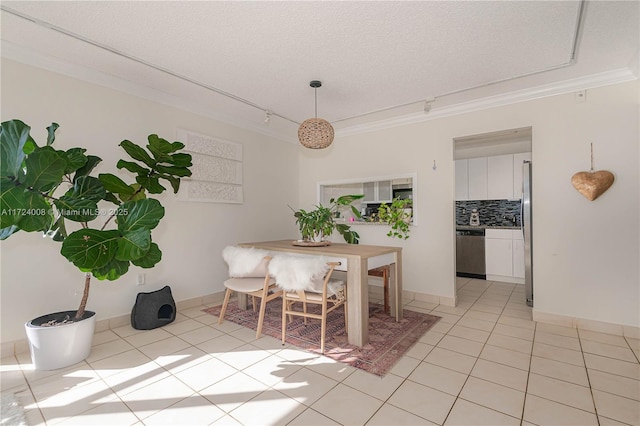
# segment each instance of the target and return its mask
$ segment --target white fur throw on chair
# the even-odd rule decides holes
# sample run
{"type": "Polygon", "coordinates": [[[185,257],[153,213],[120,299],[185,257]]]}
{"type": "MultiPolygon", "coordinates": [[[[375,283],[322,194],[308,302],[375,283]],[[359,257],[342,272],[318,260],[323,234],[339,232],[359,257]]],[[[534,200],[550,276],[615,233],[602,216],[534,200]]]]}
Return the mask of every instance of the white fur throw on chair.
{"type": "MultiPolygon", "coordinates": [[[[326,258],[321,256],[275,255],[268,266],[269,272],[275,279],[278,286],[284,290],[290,292],[294,292],[300,290],[321,293],[325,275],[329,269],[326,258]]],[[[343,286],[343,282],[331,280],[328,284],[327,295],[335,295],[343,286]]]]}
{"type": "Polygon", "coordinates": [[[232,246],[226,246],[222,252],[222,256],[229,268],[229,276],[234,278],[253,277],[265,277],[268,271],[265,257],[271,254],[264,250],[253,248],[247,248],[232,246]]]}

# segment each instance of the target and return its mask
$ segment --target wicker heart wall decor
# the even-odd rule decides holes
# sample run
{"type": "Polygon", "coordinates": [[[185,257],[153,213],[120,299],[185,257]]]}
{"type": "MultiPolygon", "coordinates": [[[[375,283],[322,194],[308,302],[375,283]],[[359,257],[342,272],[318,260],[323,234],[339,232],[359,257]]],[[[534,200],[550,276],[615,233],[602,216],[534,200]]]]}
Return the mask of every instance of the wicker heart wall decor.
{"type": "Polygon", "coordinates": [[[609,189],[612,185],[614,181],[614,176],[611,172],[603,170],[599,171],[594,171],[593,166],[593,144],[591,144],[591,170],[587,172],[577,172],[572,176],[571,181],[574,188],[589,200],[593,201],[609,189]]]}

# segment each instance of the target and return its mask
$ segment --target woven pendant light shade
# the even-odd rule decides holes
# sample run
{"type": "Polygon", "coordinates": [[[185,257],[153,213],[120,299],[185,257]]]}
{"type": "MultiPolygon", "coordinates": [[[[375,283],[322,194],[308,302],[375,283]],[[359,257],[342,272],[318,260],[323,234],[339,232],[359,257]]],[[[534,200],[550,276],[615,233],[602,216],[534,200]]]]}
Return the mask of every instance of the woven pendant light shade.
{"type": "Polygon", "coordinates": [[[334,137],[334,130],[332,126],[328,121],[321,118],[317,118],[317,88],[321,87],[322,83],[317,80],[310,81],[310,87],[314,88],[315,110],[315,118],[308,119],[301,123],[298,130],[298,137],[301,144],[306,147],[312,149],[324,149],[332,144],[334,137]]]}
{"type": "Polygon", "coordinates": [[[300,126],[298,130],[298,137],[301,144],[307,148],[316,149],[324,149],[332,144],[334,137],[334,130],[329,122],[321,118],[311,118],[304,121],[300,126]]]}

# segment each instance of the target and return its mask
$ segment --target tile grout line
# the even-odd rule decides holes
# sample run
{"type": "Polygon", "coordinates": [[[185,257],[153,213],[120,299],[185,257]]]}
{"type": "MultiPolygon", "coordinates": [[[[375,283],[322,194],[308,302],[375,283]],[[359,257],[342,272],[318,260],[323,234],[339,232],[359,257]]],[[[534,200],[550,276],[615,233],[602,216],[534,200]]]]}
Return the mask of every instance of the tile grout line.
{"type": "Polygon", "coordinates": [[[587,378],[587,382],[589,386],[589,391],[594,408],[594,412],[598,426],[600,425],[600,417],[598,414],[598,410],[596,404],[595,397],[593,393],[593,389],[589,372],[589,369],[587,368],[587,364],[582,344],[582,340],[580,336],[580,329],[576,327],[576,333],[578,336],[578,342],[580,346],[580,350],[587,378]]]}
{"type": "MultiPolygon", "coordinates": [[[[480,358],[482,352],[486,346],[488,341],[505,309],[509,299],[515,288],[514,286],[509,294],[509,297],[502,308],[501,312],[492,329],[489,333],[489,335],[483,345],[470,370],[453,403],[442,424],[444,425],[446,421],[450,415],[453,408],[459,399],[466,401],[465,399],[460,397],[461,393],[468,381],[471,376],[471,374],[477,363],[480,358]]],[[[472,305],[465,311],[465,314],[471,309],[486,292],[490,288],[492,284],[485,288],[483,292],[479,295],[472,305]]],[[[488,409],[508,416],[513,417],[503,412],[483,405],[477,404],[475,402],[469,401],[470,402],[488,409]]],[[[521,416],[520,422],[521,424],[523,420],[521,416]]],[[[459,320],[453,325],[455,326],[459,320]]],[[[460,319],[465,315],[463,314],[460,319]]],[[[465,286],[469,284],[468,282],[465,286]]],[[[526,391],[525,396],[526,398],[526,391]]],[[[523,406],[524,408],[524,401],[523,406]]]]}

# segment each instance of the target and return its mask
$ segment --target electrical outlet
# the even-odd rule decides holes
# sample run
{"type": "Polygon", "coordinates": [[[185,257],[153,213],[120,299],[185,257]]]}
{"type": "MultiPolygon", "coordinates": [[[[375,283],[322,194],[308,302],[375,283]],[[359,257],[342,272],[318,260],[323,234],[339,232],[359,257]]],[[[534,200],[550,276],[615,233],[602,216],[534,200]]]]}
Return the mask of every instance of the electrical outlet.
{"type": "Polygon", "coordinates": [[[145,284],[145,274],[143,273],[137,275],[137,280],[136,285],[140,286],[145,284]]]}

